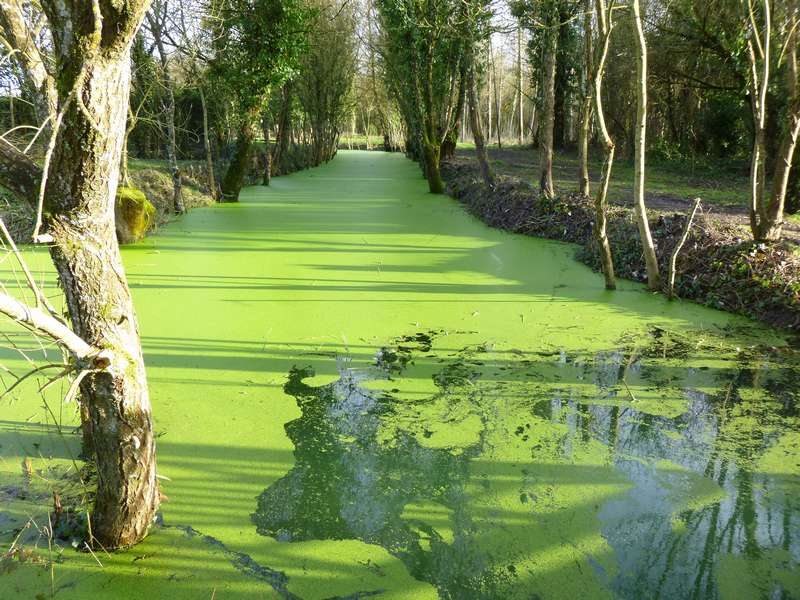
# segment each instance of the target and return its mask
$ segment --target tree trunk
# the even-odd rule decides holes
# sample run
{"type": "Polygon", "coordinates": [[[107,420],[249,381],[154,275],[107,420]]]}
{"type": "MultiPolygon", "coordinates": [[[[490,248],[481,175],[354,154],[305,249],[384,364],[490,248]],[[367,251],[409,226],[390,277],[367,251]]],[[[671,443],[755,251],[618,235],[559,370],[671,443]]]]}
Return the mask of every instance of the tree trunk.
{"type": "Polygon", "coordinates": [[[123,186],[127,187],[131,187],[131,184],[129,176],[129,168],[128,141],[130,133],[132,129],[130,127],[126,127],[123,138],[120,165],[120,181],[123,186]]]}
{"type": "MultiPolygon", "coordinates": [[[[605,0],[596,0],[597,10],[597,20],[602,44],[599,56],[592,75],[593,95],[596,111],[598,125],[604,141],[606,153],[601,182],[595,201],[595,217],[594,234],[601,260],[602,270],[604,275],[606,289],[611,290],[616,289],[616,284],[613,260],[610,244],[607,233],[607,195],[613,164],[615,152],[615,144],[608,131],[605,120],[602,99],[602,87],[605,65],[608,53],[611,31],[613,27],[612,16],[612,10],[607,10],[605,0]]],[[[591,14],[584,24],[591,23],[591,14]]],[[[614,0],[610,0],[611,8],[613,8],[614,0]]]]}
{"type": "Polygon", "coordinates": [[[177,151],[175,121],[175,101],[173,88],[169,77],[166,74],[164,79],[167,89],[165,107],[167,126],[168,141],[167,146],[167,152],[171,175],[173,183],[173,209],[176,214],[183,214],[185,211],[182,195],[182,178],[180,168],[177,159],[177,151]]]}
{"type": "Polygon", "coordinates": [[[274,166],[278,169],[278,174],[282,173],[282,161],[287,151],[290,140],[291,130],[291,83],[287,82],[283,87],[282,91],[283,99],[280,111],[275,152],[272,162],[274,166]]]}
{"type": "Polygon", "coordinates": [[[436,194],[440,194],[444,192],[444,184],[441,176],[440,165],[440,158],[441,150],[439,146],[432,142],[425,140],[424,145],[425,172],[429,185],[429,192],[436,194]]]}
{"type": "Polygon", "coordinates": [[[114,208],[127,109],[130,78],[129,52],[132,36],[143,15],[146,2],[128,1],[113,9],[103,8],[103,37],[94,33],[94,20],[65,17],[51,1],[47,5],[55,40],[61,107],[69,103],[58,136],[45,188],[45,225],[53,240],[51,253],[67,303],[73,331],[91,346],[107,349],[112,356],[109,368],[86,376],[80,387],[86,420],[81,425],[97,467],[98,486],[92,521],[93,537],[106,549],[130,546],[145,537],[159,503],[151,409],[137,323],[115,235],[114,208]],[[83,107],[79,109],[71,94],[76,85],[83,107]],[[101,52],[92,52],[92,44],[101,44],[101,52]]]}
{"type": "MultiPolygon", "coordinates": [[[[173,209],[176,214],[183,214],[185,210],[182,195],[182,179],[179,165],[177,159],[177,148],[175,122],[175,107],[174,86],[169,70],[169,64],[162,38],[162,27],[166,21],[161,22],[160,15],[150,13],[148,17],[149,27],[159,53],[161,72],[161,76],[165,94],[163,101],[163,106],[166,123],[167,137],[166,151],[173,184],[173,209]]],[[[158,14],[167,8],[158,4],[158,14]]]]}
{"type": "Polygon", "coordinates": [[[590,185],[588,165],[589,153],[589,140],[591,131],[592,105],[593,71],[592,14],[592,0],[584,0],[583,28],[584,32],[584,94],[581,107],[581,124],[579,132],[579,159],[578,190],[579,194],[586,197],[590,195],[590,185]]]}
{"type": "Polygon", "coordinates": [[[524,143],[524,104],[523,83],[522,54],[522,27],[518,23],[517,30],[517,83],[519,103],[518,104],[518,143],[521,147],[524,143]]]}
{"type": "Polygon", "coordinates": [[[207,185],[209,189],[209,193],[215,200],[219,200],[219,196],[215,178],[214,167],[211,143],[209,132],[208,119],[208,111],[205,93],[202,85],[198,87],[200,96],[202,115],[204,148],[206,164],[206,171],[207,185]]]}
{"type": "Polygon", "coordinates": [[[247,173],[250,156],[250,152],[254,136],[254,130],[252,117],[247,115],[242,117],[242,121],[238,134],[234,154],[229,164],[222,182],[222,196],[221,201],[226,202],[237,202],[247,173]]]}
{"type": "Polygon", "coordinates": [[[546,25],[544,48],[542,90],[544,95],[542,122],[540,126],[541,135],[540,152],[540,191],[547,198],[553,198],[555,194],[552,171],[553,161],[555,106],[555,86],[556,60],[559,26],[559,13],[553,2],[548,8],[549,13],[546,25]]]}
{"type": "Polygon", "coordinates": [[[486,133],[488,141],[492,139],[493,129],[493,112],[492,108],[493,102],[492,97],[492,85],[493,85],[490,73],[487,77],[488,84],[487,87],[487,131],[486,133]]]}
{"type": "Polygon", "coordinates": [[[800,92],[798,78],[798,43],[797,0],[790,0],[787,4],[786,13],[791,16],[786,39],[782,47],[782,55],[787,67],[787,84],[789,95],[786,110],[785,121],[776,158],[770,194],[767,202],[765,189],[766,185],[765,168],[767,156],[766,144],[767,138],[767,101],[770,67],[770,39],[772,35],[772,27],[769,2],[764,1],[764,29],[761,35],[763,46],[756,51],[752,38],[748,40],[748,51],[751,64],[751,79],[750,88],[755,132],[751,171],[751,206],[750,213],[751,227],[755,241],[773,241],[781,239],[787,193],[795,151],[800,133],[800,92]],[[758,68],[759,58],[762,69],[760,87],[758,68]]]}
{"type": "Polygon", "coordinates": [[[471,64],[468,70],[468,78],[467,87],[470,124],[474,140],[477,160],[483,180],[490,188],[494,188],[495,182],[493,173],[489,164],[485,143],[480,121],[477,87],[474,72],[474,64],[471,64]]]}
{"type": "Polygon", "coordinates": [[[645,181],[646,133],[647,111],[647,49],[642,24],[639,0],[632,0],[631,4],[633,21],[637,36],[638,49],[637,56],[637,119],[635,133],[635,170],[634,193],[634,209],[643,249],[647,272],[648,286],[651,290],[660,290],[661,282],[657,256],[649,225],[644,197],[645,181]]]}
{"type": "Polygon", "coordinates": [[[788,116],[789,125],[780,148],[778,160],[773,178],[773,185],[769,204],[766,211],[767,219],[760,224],[758,240],[769,240],[773,241],[781,239],[784,216],[784,210],[790,174],[794,155],[800,133],[800,107],[795,107],[788,116]]]}
{"type": "Polygon", "coordinates": [[[500,94],[501,94],[500,85],[498,78],[495,59],[493,51],[490,46],[490,54],[492,70],[492,74],[494,82],[494,96],[496,119],[496,134],[498,149],[502,149],[502,141],[501,137],[502,133],[502,118],[500,94]]]}
{"type": "Polygon", "coordinates": [[[269,186],[271,181],[271,158],[270,139],[269,118],[267,114],[265,113],[262,118],[262,126],[265,148],[265,163],[262,184],[265,186],[269,186]]]}

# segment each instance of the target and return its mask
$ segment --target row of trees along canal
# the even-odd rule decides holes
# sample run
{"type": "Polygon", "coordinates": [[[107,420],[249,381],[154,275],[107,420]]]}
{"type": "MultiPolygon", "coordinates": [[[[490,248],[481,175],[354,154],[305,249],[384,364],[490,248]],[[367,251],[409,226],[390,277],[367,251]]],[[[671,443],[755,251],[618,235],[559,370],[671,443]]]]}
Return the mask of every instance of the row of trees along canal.
{"type": "Polygon", "coordinates": [[[574,144],[580,156],[576,185],[580,194],[595,196],[597,242],[608,288],[615,286],[609,241],[605,232],[608,188],[618,144],[635,163],[634,204],[651,288],[658,288],[660,276],[645,211],[645,159],[648,153],[751,159],[751,230],[756,240],[779,240],[786,202],[797,185],[794,151],[800,128],[797,58],[798,0],[514,0],[506,4],[477,0],[365,0],[360,4],[331,0],[10,0],[0,3],[0,30],[7,53],[0,65],[0,78],[10,91],[0,106],[7,134],[0,138],[0,183],[36,213],[34,242],[47,243],[66,299],[66,318],[51,306],[31,275],[27,279],[35,301],[27,304],[2,291],[0,311],[67,350],[73,391],[79,391],[84,445],[97,466],[97,492],[92,521],[93,539],[107,549],[133,545],[147,533],[159,503],[150,403],[136,319],[115,236],[113,210],[118,181],[129,182],[128,157],[166,159],[173,182],[171,206],[182,213],[183,157],[202,163],[209,191],[223,201],[235,201],[254,170],[266,185],[272,173],[320,164],[334,156],[341,132],[381,135],[387,150],[401,149],[420,162],[431,192],[442,193],[441,162],[454,154],[457,140],[472,137],[481,175],[489,188],[496,183],[487,154],[487,138],[538,144],[541,197],[555,197],[552,169],[557,150],[574,144]],[[603,156],[602,178],[596,191],[589,188],[588,163],[591,151],[603,156]]]}

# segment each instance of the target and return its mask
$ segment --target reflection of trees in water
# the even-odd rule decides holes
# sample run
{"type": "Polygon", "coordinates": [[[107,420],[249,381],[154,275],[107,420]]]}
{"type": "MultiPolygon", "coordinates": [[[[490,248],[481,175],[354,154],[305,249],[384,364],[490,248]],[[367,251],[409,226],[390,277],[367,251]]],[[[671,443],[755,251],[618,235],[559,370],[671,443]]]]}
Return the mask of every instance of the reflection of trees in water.
{"type": "MultiPolygon", "coordinates": [[[[718,598],[716,566],[723,555],[739,554],[753,562],[753,577],[771,573],[757,562],[773,549],[783,549],[791,555],[795,568],[800,560],[800,520],[794,495],[798,491],[796,465],[786,465],[795,472],[782,475],[758,473],[758,461],[781,434],[796,428],[798,414],[796,372],[791,368],[765,369],[757,362],[717,373],[719,392],[711,396],[688,389],[680,390],[687,402],[687,411],[675,419],[644,414],[627,407],[582,404],[561,394],[552,399],[544,412],[568,425],[573,435],[584,439],[589,435],[613,447],[616,464],[637,486],[626,498],[609,502],[600,513],[604,523],[604,536],[614,548],[620,563],[620,574],[615,583],[617,592],[625,598],[718,598]],[[652,463],[663,458],[714,481],[725,491],[725,497],[698,507],[682,507],[677,520],[671,519],[675,506],[652,463]]],[[[599,390],[616,390],[629,357],[617,352],[598,356],[592,364],[585,363],[586,376],[593,376],[599,390]]],[[[644,367],[634,362],[631,368],[640,370],[641,377],[664,383],[657,366],[644,367]]],[[[776,581],[762,581],[766,597],[788,598],[776,581]]],[[[612,400],[616,392],[606,392],[612,400]]]]}
{"type": "Polygon", "coordinates": [[[341,368],[341,377],[337,382],[321,387],[310,387],[302,381],[314,374],[308,369],[292,369],[285,390],[297,400],[303,415],[285,426],[295,448],[295,467],[260,495],[253,518],[260,533],[285,541],[333,539],[356,539],[381,546],[402,560],[413,577],[435,584],[444,597],[460,598],[475,597],[493,586],[485,558],[469,541],[470,518],[465,508],[464,485],[467,478],[468,460],[478,450],[474,447],[459,455],[443,450],[422,447],[412,436],[400,433],[390,444],[381,443],[379,436],[381,420],[392,407],[378,394],[372,394],[359,387],[358,373],[341,368]],[[453,538],[446,541],[433,525],[404,517],[405,506],[420,500],[436,503],[451,512],[447,527],[453,530],[453,538]]]}
{"type": "MultiPolygon", "coordinates": [[[[717,598],[719,561],[727,555],[744,556],[758,569],[758,562],[781,548],[796,562],[800,559],[800,520],[792,494],[798,491],[797,474],[759,473],[758,462],[779,435],[798,424],[796,371],[752,361],[743,366],[702,373],[702,385],[697,384],[698,371],[682,366],[692,362],[682,355],[681,365],[659,363],[659,354],[627,350],[574,357],[562,353],[542,361],[503,367],[498,381],[483,380],[484,391],[497,384],[494,396],[499,403],[507,392],[510,411],[528,411],[555,424],[567,425],[568,435],[561,440],[565,457],[573,447],[596,439],[610,448],[615,464],[636,485],[629,494],[606,502],[599,511],[603,535],[615,551],[620,571],[611,585],[622,598],[717,598]],[[686,411],[673,418],[636,411],[621,381],[626,377],[658,390],[667,389],[685,402],[686,411]],[[515,379],[522,388],[506,388],[502,379],[515,379]],[[694,389],[692,385],[719,390],[711,396],[694,389]],[[714,494],[706,479],[717,483],[725,494],[714,494]],[[520,376],[514,369],[535,372],[535,377],[520,376]],[[594,386],[589,396],[577,387],[594,386]],[[693,488],[699,479],[707,485],[693,488]]],[[[402,560],[412,575],[435,584],[444,598],[502,598],[510,577],[479,548],[478,521],[471,517],[467,493],[470,459],[484,451],[482,441],[458,456],[449,451],[424,447],[409,433],[393,432],[391,441],[382,438],[386,421],[391,421],[396,400],[388,394],[365,391],[359,384],[370,375],[342,368],[339,381],[322,387],[309,387],[303,380],[313,374],[308,370],[292,370],[285,390],[295,397],[303,415],[285,426],[295,446],[296,467],[262,493],[253,517],[259,532],[286,541],[321,539],[356,539],[380,545],[402,560]],[[405,508],[420,501],[445,508],[420,520],[409,518],[405,508]]],[[[458,362],[452,353],[432,379],[441,390],[485,377],[488,369],[458,362]]],[[[402,374],[416,350],[400,346],[379,356],[377,377],[402,374]]]]}

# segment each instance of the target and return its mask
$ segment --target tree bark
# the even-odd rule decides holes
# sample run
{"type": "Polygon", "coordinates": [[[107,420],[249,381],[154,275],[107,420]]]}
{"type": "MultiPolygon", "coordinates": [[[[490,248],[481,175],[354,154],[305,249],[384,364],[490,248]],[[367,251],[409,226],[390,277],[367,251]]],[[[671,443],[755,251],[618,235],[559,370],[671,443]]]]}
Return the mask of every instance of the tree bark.
{"type": "Polygon", "coordinates": [[[542,90],[544,99],[542,121],[540,128],[541,135],[540,152],[540,191],[547,198],[553,198],[555,194],[552,171],[553,163],[555,104],[555,87],[556,61],[559,27],[559,13],[553,1],[549,2],[543,54],[543,73],[542,90]]]}
{"type": "Polygon", "coordinates": [[[494,53],[490,44],[490,55],[492,71],[492,75],[494,83],[494,96],[496,119],[496,136],[498,147],[498,149],[502,149],[502,118],[500,94],[501,94],[500,85],[498,78],[494,53]]]}
{"type": "Polygon", "coordinates": [[[20,198],[28,202],[35,208],[37,204],[37,199],[42,173],[41,168],[28,157],[10,143],[4,139],[0,138],[0,184],[20,198]]]}
{"type": "Polygon", "coordinates": [[[439,194],[444,193],[444,184],[441,176],[440,163],[440,157],[441,151],[440,146],[426,139],[424,143],[424,149],[425,171],[429,186],[430,193],[439,194]]]}
{"type": "Polygon", "coordinates": [[[631,0],[631,12],[637,39],[637,118],[635,132],[635,154],[634,209],[643,249],[647,272],[648,286],[651,290],[659,290],[661,286],[661,280],[657,256],[648,221],[644,194],[645,188],[646,131],[647,117],[647,48],[642,23],[639,0],[631,0]]]}
{"type": "Polygon", "coordinates": [[[108,369],[85,376],[80,387],[85,418],[81,426],[97,466],[98,487],[92,521],[93,537],[107,549],[126,547],[144,538],[152,522],[159,502],[151,411],[137,322],[115,235],[114,208],[130,84],[129,52],[132,38],[144,15],[147,0],[127,0],[113,5],[102,3],[99,18],[93,18],[91,6],[75,3],[65,11],[63,2],[55,0],[42,1],[51,26],[57,63],[59,100],[62,110],[69,102],[57,139],[45,187],[45,225],[53,240],[50,251],[65,295],[73,331],[92,347],[105,349],[111,357],[108,369]]]}

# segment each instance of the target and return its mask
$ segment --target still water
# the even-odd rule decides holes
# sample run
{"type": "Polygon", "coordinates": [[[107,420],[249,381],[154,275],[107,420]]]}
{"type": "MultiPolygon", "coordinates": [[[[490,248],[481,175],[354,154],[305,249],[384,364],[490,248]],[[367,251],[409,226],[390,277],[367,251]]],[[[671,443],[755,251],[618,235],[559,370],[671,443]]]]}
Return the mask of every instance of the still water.
{"type": "MultiPolygon", "coordinates": [[[[18,538],[28,552],[25,561],[0,559],[0,598],[137,599],[380,598],[384,600],[631,599],[800,599],[800,441],[798,355],[792,339],[751,322],[686,302],[671,302],[627,281],[614,293],[603,290],[602,278],[575,261],[573,246],[491,230],[467,214],[454,200],[430,195],[416,165],[399,155],[344,151],[323,167],[243,190],[242,202],[194,210],[122,253],[140,322],[155,422],[163,501],[158,522],[145,542],[125,552],[91,555],[42,534],[55,488],[67,499],[81,464],[76,406],[61,402],[62,385],[38,395],[34,378],[0,402],[0,547],[3,553],[18,538]]],[[[18,376],[55,356],[3,322],[0,363],[18,376]],[[10,342],[25,349],[26,357],[8,348],[10,342]]],[[[29,251],[31,267],[57,303],[59,296],[46,253],[29,251]]],[[[9,287],[17,279],[8,260],[0,265],[0,280],[9,287]]]]}

